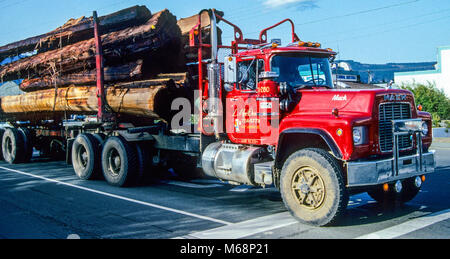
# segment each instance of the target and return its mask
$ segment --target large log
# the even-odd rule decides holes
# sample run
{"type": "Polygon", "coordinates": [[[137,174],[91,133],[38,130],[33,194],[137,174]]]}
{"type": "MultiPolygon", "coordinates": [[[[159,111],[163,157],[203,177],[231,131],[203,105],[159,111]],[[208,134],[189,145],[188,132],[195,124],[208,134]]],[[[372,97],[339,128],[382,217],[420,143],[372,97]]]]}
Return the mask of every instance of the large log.
{"type": "MultiPolygon", "coordinates": [[[[34,120],[50,118],[56,114],[62,113],[71,114],[96,114],[98,106],[97,93],[97,87],[85,87],[80,86],[55,89],[42,90],[15,96],[8,96],[0,98],[1,104],[1,114],[3,117],[20,118],[28,120],[34,120]]],[[[116,113],[122,114],[130,116],[169,120],[171,112],[169,107],[172,100],[179,96],[177,89],[172,89],[166,80],[163,84],[146,83],[146,81],[141,81],[141,88],[132,88],[121,85],[111,86],[106,89],[106,99],[109,107],[116,113]]]]}
{"type": "MultiPolygon", "coordinates": [[[[92,38],[93,32],[93,28],[92,17],[87,18],[83,17],[76,19],[71,19],[62,26],[50,32],[40,35],[32,37],[0,47],[0,60],[10,56],[15,56],[19,54],[32,51],[37,49],[39,52],[43,52],[92,38]]],[[[105,16],[99,17],[100,30],[102,34],[120,30],[128,27],[135,26],[145,23],[151,16],[151,12],[144,6],[134,6],[105,16]]]]}
{"type": "MultiPolygon", "coordinates": [[[[198,23],[199,14],[185,18],[181,18],[177,23],[180,29],[182,34],[184,35],[188,34],[191,29],[195,27],[198,23]]],[[[204,29],[210,26],[211,22],[210,17],[208,12],[202,12],[201,16],[202,15],[201,19],[202,21],[201,28],[204,29]]],[[[216,10],[215,12],[222,17],[224,16],[224,12],[216,10]]]]}
{"type": "MultiPolygon", "coordinates": [[[[105,66],[115,65],[134,60],[143,56],[152,59],[154,55],[158,57],[165,57],[155,62],[154,66],[162,69],[172,65],[179,58],[180,48],[180,30],[177,25],[176,17],[171,14],[168,10],[164,10],[153,15],[151,19],[143,25],[109,33],[102,36],[102,42],[104,54],[104,62],[105,66]]],[[[9,81],[24,78],[40,77],[46,75],[62,74],[95,67],[95,43],[93,39],[90,39],[73,44],[60,49],[49,51],[25,58],[4,66],[0,70],[0,76],[2,80],[9,81]]]]}
{"type": "MultiPolygon", "coordinates": [[[[41,78],[27,79],[23,80],[20,85],[20,89],[25,92],[54,88],[55,86],[62,87],[73,85],[92,85],[96,84],[96,70],[89,70],[89,71],[53,77],[49,76],[39,77],[41,78]]],[[[104,83],[137,80],[142,79],[142,69],[143,61],[139,59],[138,61],[116,67],[108,67],[104,68],[104,83]]]]}
{"type": "MultiPolygon", "coordinates": [[[[181,31],[182,37],[182,43],[184,55],[187,63],[194,62],[198,62],[198,53],[197,49],[191,48],[190,45],[189,32],[198,24],[199,14],[178,20],[177,24],[181,31]]],[[[202,42],[206,44],[210,44],[211,35],[210,31],[211,20],[208,12],[203,12],[201,15],[201,23],[200,27],[202,31],[202,42]]],[[[204,48],[202,55],[202,59],[207,59],[211,58],[211,53],[210,49],[204,48]]],[[[218,44],[221,45],[222,43],[222,31],[218,26],[218,35],[218,44]]],[[[222,17],[224,16],[224,12],[216,10],[216,13],[222,17]]],[[[220,22],[220,20],[217,21],[220,22]]]]}

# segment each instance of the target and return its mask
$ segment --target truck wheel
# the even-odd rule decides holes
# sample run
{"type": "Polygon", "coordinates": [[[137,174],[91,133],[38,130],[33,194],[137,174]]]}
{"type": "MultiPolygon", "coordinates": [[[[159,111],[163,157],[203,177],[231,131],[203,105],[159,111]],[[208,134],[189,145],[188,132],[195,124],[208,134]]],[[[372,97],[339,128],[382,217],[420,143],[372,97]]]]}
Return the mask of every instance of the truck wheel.
{"type": "Polygon", "coordinates": [[[72,147],[72,164],[75,172],[77,176],[81,179],[86,180],[93,179],[100,174],[101,165],[100,161],[100,143],[95,137],[90,134],[79,134],[74,141],[72,147]]]}
{"type": "Polygon", "coordinates": [[[2,140],[5,130],[4,128],[0,128],[0,160],[4,160],[3,153],[1,146],[2,140]]]}
{"type": "Polygon", "coordinates": [[[334,225],[344,215],[348,202],[348,196],[341,170],[336,160],[327,152],[321,149],[307,148],[296,152],[289,156],[284,165],[281,172],[280,187],[280,191],[285,205],[293,216],[301,222],[316,226],[334,225]]]}
{"type": "Polygon", "coordinates": [[[22,162],[26,163],[30,162],[31,159],[33,154],[34,140],[34,132],[31,130],[27,128],[19,128],[19,132],[21,133],[24,140],[24,151],[23,160],[22,162]]]}
{"type": "Polygon", "coordinates": [[[150,143],[144,142],[140,142],[142,143],[136,143],[136,148],[138,160],[138,164],[137,177],[136,181],[139,182],[143,179],[146,174],[152,169],[152,160],[151,162],[152,157],[150,156],[151,152],[151,147],[149,147],[150,143]]]}
{"type": "Polygon", "coordinates": [[[24,139],[22,135],[17,128],[7,128],[3,134],[2,143],[2,149],[4,160],[10,164],[15,164],[19,163],[23,161],[25,149],[24,144],[24,139]]]}
{"type": "Polygon", "coordinates": [[[107,182],[112,185],[121,187],[133,184],[136,180],[138,167],[138,158],[136,150],[134,146],[130,144],[124,139],[121,137],[109,137],[104,144],[102,154],[102,162],[103,174],[107,182]]]}
{"type": "Polygon", "coordinates": [[[413,199],[419,192],[421,188],[416,187],[414,183],[414,178],[410,178],[403,181],[402,183],[403,187],[401,192],[399,193],[396,192],[392,186],[387,192],[383,190],[383,186],[376,186],[375,189],[368,191],[369,196],[379,203],[386,205],[394,205],[399,203],[404,203],[409,201],[413,199]]]}

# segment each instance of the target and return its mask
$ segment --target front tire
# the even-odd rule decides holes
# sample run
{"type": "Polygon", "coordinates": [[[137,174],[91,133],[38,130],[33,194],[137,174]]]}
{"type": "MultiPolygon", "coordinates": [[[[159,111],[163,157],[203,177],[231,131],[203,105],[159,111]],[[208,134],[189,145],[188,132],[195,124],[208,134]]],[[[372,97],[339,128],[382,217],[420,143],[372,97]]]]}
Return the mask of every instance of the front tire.
{"type": "Polygon", "coordinates": [[[333,156],[324,150],[318,149],[310,148],[298,151],[289,156],[284,165],[281,172],[280,186],[280,190],[284,204],[295,218],[301,222],[316,226],[323,226],[336,224],[340,218],[344,215],[348,202],[348,195],[342,173],[339,165],[333,156]]]}

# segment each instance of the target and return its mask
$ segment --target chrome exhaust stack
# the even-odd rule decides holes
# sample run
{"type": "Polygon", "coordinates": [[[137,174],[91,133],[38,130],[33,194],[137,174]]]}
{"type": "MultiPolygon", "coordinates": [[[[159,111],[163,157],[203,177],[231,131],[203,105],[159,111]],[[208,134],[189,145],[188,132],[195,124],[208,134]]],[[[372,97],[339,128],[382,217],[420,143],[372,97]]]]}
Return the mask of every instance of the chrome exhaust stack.
{"type": "Polygon", "coordinates": [[[209,98],[208,103],[208,113],[211,118],[213,122],[214,135],[219,139],[219,134],[222,130],[220,118],[222,117],[221,110],[219,106],[220,80],[219,74],[220,68],[218,61],[218,50],[217,25],[216,16],[213,8],[210,13],[211,39],[211,57],[212,61],[208,66],[208,79],[209,83],[208,88],[208,94],[209,98]]]}

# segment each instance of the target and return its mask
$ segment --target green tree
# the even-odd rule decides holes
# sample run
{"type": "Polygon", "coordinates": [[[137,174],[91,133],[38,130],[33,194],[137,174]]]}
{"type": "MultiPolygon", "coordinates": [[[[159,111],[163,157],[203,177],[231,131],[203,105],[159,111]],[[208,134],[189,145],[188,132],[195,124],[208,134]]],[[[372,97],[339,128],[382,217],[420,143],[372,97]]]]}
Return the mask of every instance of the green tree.
{"type": "Polygon", "coordinates": [[[448,98],[442,90],[436,88],[435,84],[428,83],[427,85],[423,84],[415,84],[402,85],[401,88],[406,89],[412,91],[415,97],[416,105],[422,105],[424,111],[430,112],[433,116],[433,118],[439,118],[445,120],[450,119],[450,98],[448,98]]]}

